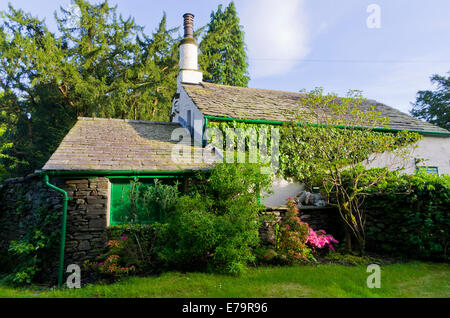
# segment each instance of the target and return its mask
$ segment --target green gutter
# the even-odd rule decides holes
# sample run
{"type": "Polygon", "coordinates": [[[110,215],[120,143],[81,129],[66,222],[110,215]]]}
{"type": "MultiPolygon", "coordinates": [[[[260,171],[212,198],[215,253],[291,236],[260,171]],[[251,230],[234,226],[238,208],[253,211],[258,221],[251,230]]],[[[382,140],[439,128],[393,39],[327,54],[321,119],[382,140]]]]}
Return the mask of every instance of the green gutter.
{"type": "MultiPolygon", "coordinates": [[[[212,116],[208,116],[204,115],[205,119],[209,119],[219,121],[231,121],[247,123],[252,124],[260,124],[277,125],[281,125],[286,122],[282,121],[268,120],[244,119],[235,118],[212,116]]],[[[450,136],[450,132],[434,132],[426,131],[410,130],[406,131],[417,133],[424,135],[449,136],[450,136]]],[[[387,132],[400,132],[405,130],[400,129],[388,128],[373,128],[374,131],[387,132]]],[[[338,125],[337,125],[334,127],[342,128],[365,129],[369,128],[367,127],[338,125]]],[[[315,127],[325,127],[328,126],[324,124],[322,125],[318,124],[304,123],[298,123],[298,125],[305,125],[315,127]]]]}
{"type": "Polygon", "coordinates": [[[67,170],[56,170],[52,171],[46,171],[42,173],[52,176],[68,177],[75,176],[83,176],[87,177],[92,176],[102,176],[130,177],[134,176],[139,177],[149,176],[172,175],[181,175],[190,174],[198,172],[198,170],[190,170],[168,171],[150,171],[128,170],[67,170]]]}
{"type": "Polygon", "coordinates": [[[61,234],[60,251],[59,258],[58,281],[58,286],[62,286],[64,266],[65,241],[66,237],[67,210],[69,197],[66,191],[53,185],[49,183],[49,176],[46,174],[43,175],[44,182],[48,187],[62,194],[63,194],[63,212],[61,228],[61,234]]]}

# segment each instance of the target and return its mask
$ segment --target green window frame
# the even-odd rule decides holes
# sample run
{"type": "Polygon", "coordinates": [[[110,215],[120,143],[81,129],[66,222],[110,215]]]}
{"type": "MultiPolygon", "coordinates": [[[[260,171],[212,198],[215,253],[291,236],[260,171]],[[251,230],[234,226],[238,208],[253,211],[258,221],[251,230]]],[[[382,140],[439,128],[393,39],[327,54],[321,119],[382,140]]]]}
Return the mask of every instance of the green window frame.
{"type": "Polygon", "coordinates": [[[120,220],[120,216],[124,213],[124,209],[129,208],[130,202],[128,195],[128,192],[131,188],[131,181],[137,181],[146,186],[154,184],[154,179],[167,179],[174,178],[174,176],[151,176],[147,177],[132,178],[126,177],[109,177],[110,185],[110,194],[109,207],[109,226],[119,225],[126,224],[120,220]]]}
{"type": "Polygon", "coordinates": [[[428,174],[432,174],[439,175],[438,167],[436,166],[417,166],[416,168],[417,172],[423,172],[428,174]]]}

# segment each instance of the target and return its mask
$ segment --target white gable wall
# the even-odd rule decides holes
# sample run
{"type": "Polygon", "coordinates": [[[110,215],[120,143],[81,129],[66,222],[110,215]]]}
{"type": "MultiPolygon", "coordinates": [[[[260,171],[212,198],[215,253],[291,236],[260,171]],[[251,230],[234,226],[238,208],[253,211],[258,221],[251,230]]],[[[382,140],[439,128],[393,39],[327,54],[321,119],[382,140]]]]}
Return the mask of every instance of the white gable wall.
{"type": "Polygon", "coordinates": [[[369,162],[366,166],[370,168],[386,167],[387,165],[391,170],[394,169],[403,168],[402,172],[409,174],[412,174],[416,172],[416,166],[415,159],[422,159],[426,160],[417,164],[419,166],[433,166],[438,167],[438,171],[439,175],[446,174],[450,174],[450,137],[427,136],[427,135],[417,143],[417,148],[411,150],[410,154],[406,160],[402,160],[389,154],[378,155],[374,160],[369,162]]]}
{"type": "Polygon", "coordinates": [[[181,76],[179,75],[177,79],[177,93],[179,94],[179,98],[173,101],[172,112],[172,122],[176,122],[179,123],[190,132],[193,132],[194,140],[201,144],[203,136],[203,128],[205,121],[204,115],[200,111],[188,95],[184,89],[181,82],[181,76]],[[190,121],[191,125],[189,127],[188,113],[190,112],[191,117],[190,121]]]}

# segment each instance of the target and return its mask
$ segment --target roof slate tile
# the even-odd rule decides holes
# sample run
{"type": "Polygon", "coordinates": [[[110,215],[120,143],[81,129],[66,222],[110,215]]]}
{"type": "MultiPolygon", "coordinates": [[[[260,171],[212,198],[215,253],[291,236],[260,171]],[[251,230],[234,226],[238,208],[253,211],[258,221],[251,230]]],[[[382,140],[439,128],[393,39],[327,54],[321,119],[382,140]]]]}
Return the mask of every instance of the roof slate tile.
{"type": "MultiPolygon", "coordinates": [[[[183,85],[184,89],[195,104],[204,115],[233,118],[242,119],[248,119],[282,121],[290,120],[287,114],[300,106],[300,98],[305,95],[299,93],[262,89],[247,88],[215,84],[204,82],[200,85],[183,85]]],[[[375,111],[380,112],[382,117],[387,117],[391,120],[388,124],[389,128],[405,130],[403,129],[428,132],[449,133],[449,131],[420,120],[401,112],[398,110],[373,100],[367,100],[362,104],[362,109],[368,109],[371,105],[375,106],[375,111]]]]}
{"type": "Polygon", "coordinates": [[[136,121],[113,119],[80,118],[63,140],[58,148],[41,170],[127,170],[156,171],[200,170],[207,169],[209,165],[198,160],[192,163],[173,162],[171,156],[173,149],[178,143],[170,139],[174,129],[182,128],[180,124],[164,122],[136,121]]]}

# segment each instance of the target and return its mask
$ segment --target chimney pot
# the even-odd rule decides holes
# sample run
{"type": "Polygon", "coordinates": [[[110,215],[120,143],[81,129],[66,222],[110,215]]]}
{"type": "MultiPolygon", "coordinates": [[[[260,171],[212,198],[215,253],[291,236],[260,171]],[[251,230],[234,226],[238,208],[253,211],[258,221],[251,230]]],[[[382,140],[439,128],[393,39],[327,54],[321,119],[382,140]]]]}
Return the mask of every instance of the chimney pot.
{"type": "Polygon", "coordinates": [[[198,70],[198,46],[195,40],[193,35],[194,19],[194,15],[190,13],[183,14],[184,22],[184,38],[180,44],[180,59],[179,64],[180,72],[178,78],[181,83],[198,84],[202,83],[202,72],[198,70]]]}
{"type": "Polygon", "coordinates": [[[184,21],[184,38],[193,38],[194,19],[194,15],[190,13],[187,13],[183,15],[184,21]]]}

